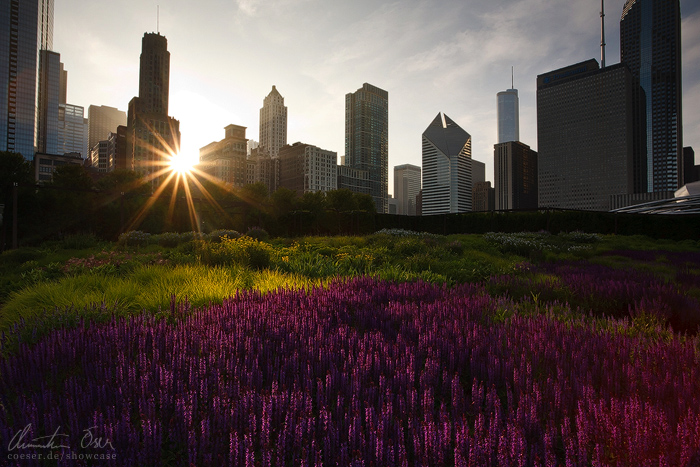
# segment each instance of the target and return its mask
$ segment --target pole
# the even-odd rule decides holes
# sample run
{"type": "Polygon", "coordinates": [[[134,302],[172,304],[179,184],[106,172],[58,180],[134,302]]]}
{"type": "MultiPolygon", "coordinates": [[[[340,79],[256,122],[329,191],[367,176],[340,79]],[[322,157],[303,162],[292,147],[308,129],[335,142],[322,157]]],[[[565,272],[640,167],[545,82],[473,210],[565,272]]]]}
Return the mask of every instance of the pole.
{"type": "Polygon", "coordinates": [[[17,250],[18,246],[18,219],[17,221],[18,213],[18,183],[14,181],[13,186],[13,216],[12,239],[12,248],[17,250]]]}

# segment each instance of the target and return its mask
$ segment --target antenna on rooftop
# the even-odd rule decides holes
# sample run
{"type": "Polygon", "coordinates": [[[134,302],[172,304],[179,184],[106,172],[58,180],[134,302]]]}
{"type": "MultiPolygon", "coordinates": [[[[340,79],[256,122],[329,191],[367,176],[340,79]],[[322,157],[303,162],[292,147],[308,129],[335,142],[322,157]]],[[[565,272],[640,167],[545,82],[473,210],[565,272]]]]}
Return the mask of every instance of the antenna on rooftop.
{"type": "Polygon", "coordinates": [[[605,38],[604,15],[605,17],[604,10],[604,0],[601,0],[601,9],[600,13],[601,21],[601,68],[605,67],[605,38]]]}
{"type": "Polygon", "coordinates": [[[159,5],[157,5],[157,31],[158,35],[160,33],[159,28],[159,5]]]}
{"type": "Polygon", "coordinates": [[[514,89],[514,66],[512,66],[511,69],[511,89],[514,89]]]}

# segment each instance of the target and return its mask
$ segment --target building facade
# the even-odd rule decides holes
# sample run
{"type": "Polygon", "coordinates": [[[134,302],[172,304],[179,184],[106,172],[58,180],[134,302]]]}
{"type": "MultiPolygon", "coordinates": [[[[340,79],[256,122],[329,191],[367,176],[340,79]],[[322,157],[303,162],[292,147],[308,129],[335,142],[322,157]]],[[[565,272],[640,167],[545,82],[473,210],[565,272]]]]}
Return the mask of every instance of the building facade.
{"type": "Polygon", "coordinates": [[[593,59],[537,76],[538,186],[539,196],[538,207],[609,211],[610,195],[633,193],[633,138],[634,86],[631,73],[623,63],[600,69],[596,60],[593,59]]]}
{"type": "Polygon", "coordinates": [[[88,119],[84,118],[84,107],[70,104],[60,104],[58,110],[58,154],[75,153],[79,153],[84,158],[89,157],[88,144],[88,119]]]}
{"type": "Polygon", "coordinates": [[[105,173],[114,171],[116,166],[116,154],[118,137],[117,133],[111,133],[106,140],[98,141],[98,143],[94,145],[90,152],[90,165],[100,173],[105,173]]]}
{"type": "Polygon", "coordinates": [[[471,152],[471,136],[443,113],[439,113],[422,135],[422,215],[468,212],[472,210],[472,175],[471,152]]]}
{"type": "Polygon", "coordinates": [[[370,194],[373,198],[378,213],[388,213],[388,92],[370,84],[364,83],[362,88],[353,93],[346,94],[345,115],[345,165],[353,169],[368,171],[370,183],[370,194]]]}
{"type": "Polygon", "coordinates": [[[517,89],[508,89],[508,90],[497,93],[497,109],[498,143],[502,143],[510,141],[519,141],[519,101],[517,89]]]}
{"type": "Polygon", "coordinates": [[[8,151],[22,154],[26,160],[33,160],[38,144],[39,109],[43,98],[40,82],[44,67],[41,50],[52,50],[54,4],[53,0],[3,0],[0,12],[0,85],[3,89],[0,93],[0,151],[8,151]]]}
{"type": "Polygon", "coordinates": [[[155,186],[159,184],[161,180],[169,170],[171,158],[179,151],[180,143],[179,121],[168,116],[170,54],[167,49],[167,39],[159,34],[146,32],[142,40],[142,52],[140,58],[139,95],[130,100],[127,117],[127,156],[134,168],[155,186]]]}
{"type": "Polygon", "coordinates": [[[60,54],[47,50],[40,50],[40,62],[42,66],[41,75],[39,81],[39,100],[37,132],[37,152],[48,154],[63,154],[59,149],[58,141],[59,123],[59,106],[61,102],[61,69],[60,54]]]}
{"type": "Polygon", "coordinates": [[[231,124],[225,127],[225,138],[217,142],[213,142],[199,150],[199,169],[231,187],[241,187],[247,184],[247,150],[246,127],[231,124]]]}
{"type": "Polygon", "coordinates": [[[273,84],[270,94],[264,98],[263,106],[260,110],[259,146],[263,148],[272,158],[277,157],[279,153],[279,149],[287,144],[287,108],[284,104],[284,99],[273,84]]]}
{"type": "Polygon", "coordinates": [[[84,165],[85,160],[80,154],[70,153],[62,155],[50,154],[36,153],[34,157],[35,180],[36,180],[41,184],[49,182],[52,180],[54,171],[59,167],[67,164],[84,165]]]}
{"type": "Polygon", "coordinates": [[[269,194],[272,194],[277,188],[279,184],[279,168],[280,164],[279,157],[273,158],[265,151],[261,147],[256,147],[250,150],[250,144],[247,145],[250,152],[247,161],[247,184],[262,183],[267,187],[269,194]]]}
{"type": "Polygon", "coordinates": [[[397,214],[402,215],[416,215],[416,198],[421,188],[421,168],[417,166],[409,164],[404,164],[394,167],[394,196],[397,206],[397,214]]]}
{"type": "Polygon", "coordinates": [[[634,78],[636,101],[641,103],[635,110],[635,122],[643,142],[644,151],[638,150],[643,160],[636,169],[635,178],[642,181],[635,186],[636,191],[665,191],[678,189],[683,183],[682,150],[683,146],[682,129],[681,37],[680,0],[626,0],[620,22],[620,46],[621,62],[628,66],[634,78]]]}
{"type": "Polygon", "coordinates": [[[483,181],[479,182],[475,182],[472,191],[472,211],[476,212],[491,211],[495,210],[495,190],[491,185],[491,181],[483,181]]]}
{"type": "Polygon", "coordinates": [[[518,141],[511,141],[494,145],[495,209],[500,210],[525,209],[538,209],[538,174],[537,153],[527,145],[518,141]]]}
{"type": "Polygon", "coordinates": [[[111,133],[116,133],[118,126],[127,124],[127,116],[126,112],[112,107],[101,105],[103,106],[90,105],[88,108],[88,147],[91,148],[100,141],[107,139],[111,133]]]}
{"type": "Polygon", "coordinates": [[[279,186],[295,191],[299,195],[309,192],[325,192],[337,189],[337,152],[325,150],[312,145],[297,142],[292,145],[286,145],[279,150],[279,186]]]}

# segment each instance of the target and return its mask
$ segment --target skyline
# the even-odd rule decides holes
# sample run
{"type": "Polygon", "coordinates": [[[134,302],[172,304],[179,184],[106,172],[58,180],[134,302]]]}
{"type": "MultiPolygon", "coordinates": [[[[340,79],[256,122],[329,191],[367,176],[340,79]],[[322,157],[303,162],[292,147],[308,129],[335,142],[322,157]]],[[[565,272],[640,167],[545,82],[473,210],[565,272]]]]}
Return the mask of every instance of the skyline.
{"type": "MultiPolygon", "coordinates": [[[[68,71],[68,102],[85,107],[104,105],[126,110],[130,99],[138,94],[138,74],[141,39],[146,31],[166,35],[171,56],[170,115],[181,121],[182,152],[196,158],[199,148],[219,139],[223,128],[230,124],[246,126],[248,138],[257,140],[260,108],[274,84],[288,107],[288,144],[299,141],[344,155],[344,97],[368,82],[389,92],[389,192],[393,192],[393,166],[404,164],[421,165],[421,134],[437,112],[444,112],[473,137],[473,158],[486,164],[486,179],[493,182],[493,146],[497,141],[496,94],[511,87],[511,65],[515,70],[515,85],[520,97],[520,140],[537,151],[536,116],[536,75],[591,58],[600,61],[600,3],[569,5],[557,8],[554,0],[521,0],[496,4],[481,0],[466,5],[459,2],[417,1],[377,4],[366,1],[317,9],[317,0],[267,2],[243,0],[227,5],[210,0],[196,5],[181,1],[145,1],[137,12],[126,0],[90,2],[87,6],[76,0],[55,0],[54,47],[68,71]]],[[[681,0],[682,28],[683,115],[683,145],[700,149],[700,107],[690,104],[700,101],[700,27],[700,6],[681,0]]],[[[619,23],[624,0],[606,2],[606,65],[619,63],[619,23]]]]}

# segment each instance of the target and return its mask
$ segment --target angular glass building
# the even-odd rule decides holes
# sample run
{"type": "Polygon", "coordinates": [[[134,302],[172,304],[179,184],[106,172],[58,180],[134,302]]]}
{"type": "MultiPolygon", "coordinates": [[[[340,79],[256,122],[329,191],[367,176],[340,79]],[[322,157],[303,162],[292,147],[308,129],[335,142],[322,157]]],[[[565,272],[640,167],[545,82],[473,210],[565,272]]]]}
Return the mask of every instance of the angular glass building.
{"type": "Polygon", "coordinates": [[[681,51],[681,20],[679,0],[627,0],[624,5],[620,25],[620,40],[621,62],[628,66],[637,85],[636,100],[642,102],[635,111],[635,120],[638,130],[646,141],[646,147],[640,152],[646,161],[636,170],[635,179],[645,174],[646,180],[641,187],[635,184],[635,190],[648,192],[674,190],[681,186],[683,181],[682,168],[681,51]]]}
{"type": "Polygon", "coordinates": [[[443,113],[439,113],[422,135],[422,175],[423,179],[422,198],[422,216],[427,215],[468,212],[472,210],[472,183],[471,150],[471,136],[443,113]]]}
{"type": "Polygon", "coordinates": [[[42,63],[41,50],[52,50],[54,0],[3,0],[0,5],[0,150],[20,153],[28,160],[33,159],[38,143],[39,110],[41,106],[42,98],[40,83],[42,72],[42,63]]]}
{"type": "Polygon", "coordinates": [[[374,200],[377,213],[388,213],[388,92],[364,82],[362,87],[354,93],[346,93],[345,120],[346,127],[345,136],[345,165],[353,169],[369,171],[370,193],[374,200]]]}

